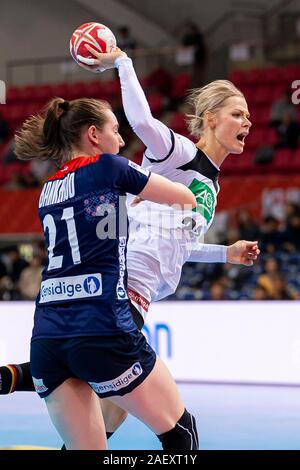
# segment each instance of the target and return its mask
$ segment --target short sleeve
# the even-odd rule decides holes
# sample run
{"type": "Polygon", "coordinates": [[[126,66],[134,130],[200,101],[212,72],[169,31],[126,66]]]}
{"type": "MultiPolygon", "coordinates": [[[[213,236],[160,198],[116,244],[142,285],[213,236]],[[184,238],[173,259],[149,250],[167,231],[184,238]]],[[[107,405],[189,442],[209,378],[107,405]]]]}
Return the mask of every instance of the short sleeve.
{"type": "Polygon", "coordinates": [[[131,161],[121,156],[111,155],[106,154],[101,156],[104,171],[110,185],[117,187],[126,193],[130,193],[136,195],[142,192],[148,182],[151,172],[143,168],[131,161]]]}

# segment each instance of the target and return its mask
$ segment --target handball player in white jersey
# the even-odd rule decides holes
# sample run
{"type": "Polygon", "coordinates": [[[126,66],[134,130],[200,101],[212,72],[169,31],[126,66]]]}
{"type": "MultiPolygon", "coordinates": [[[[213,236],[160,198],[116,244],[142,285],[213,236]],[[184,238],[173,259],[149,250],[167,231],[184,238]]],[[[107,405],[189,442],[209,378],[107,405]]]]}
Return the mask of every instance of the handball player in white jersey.
{"type": "Polygon", "coordinates": [[[239,241],[230,246],[202,244],[200,241],[213,222],[219,189],[218,179],[221,165],[229,154],[242,154],[251,125],[249,111],[244,95],[230,81],[218,80],[210,83],[202,88],[194,90],[190,97],[190,102],[193,108],[193,115],[189,117],[189,128],[191,133],[197,140],[196,144],[188,138],[174,132],[161,122],[153,117],[144,93],[137,78],[131,59],[122,51],[106,54],[101,54],[86,46],[96,59],[79,58],[87,64],[87,69],[94,71],[117,67],[120,79],[123,107],[127,118],[133,130],[146,146],[142,166],[164,176],[173,181],[182,183],[189,187],[195,195],[198,203],[196,211],[191,212],[189,216],[182,217],[182,213],[172,208],[145,201],[129,205],[129,216],[132,229],[127,252],[129,277],[128,284],[131,301],[145,319],[150,303],[161,299],[175,292],[179,282],[183,264],[188,261],[203,262],[229,262],[251,266],[259,253],[257,241],[239,241]]]}

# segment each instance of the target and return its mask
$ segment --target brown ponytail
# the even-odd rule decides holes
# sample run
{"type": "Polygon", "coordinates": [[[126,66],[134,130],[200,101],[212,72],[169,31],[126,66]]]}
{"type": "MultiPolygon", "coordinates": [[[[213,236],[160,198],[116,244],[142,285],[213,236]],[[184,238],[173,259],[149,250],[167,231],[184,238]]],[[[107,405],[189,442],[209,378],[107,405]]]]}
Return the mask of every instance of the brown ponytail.
{"type": "Polygon", "coordinates": [[[45,109],[43,115],[32,116],[24,122],[21,128],[15,135],[15,152],[18,158],[24,160],[38,159],[45,160],[52,159],[59,165],[71,158],[72,151],[72,147],[78,145],[80,138],[80,132],[83,126],[88,125],[95,125],[100,131],[107,120],[104,111],[111,108],[107,102],[93,99],[78,99],[70,102],[66,101],[61,98],[55,98],[49,102],[45,109]]]}

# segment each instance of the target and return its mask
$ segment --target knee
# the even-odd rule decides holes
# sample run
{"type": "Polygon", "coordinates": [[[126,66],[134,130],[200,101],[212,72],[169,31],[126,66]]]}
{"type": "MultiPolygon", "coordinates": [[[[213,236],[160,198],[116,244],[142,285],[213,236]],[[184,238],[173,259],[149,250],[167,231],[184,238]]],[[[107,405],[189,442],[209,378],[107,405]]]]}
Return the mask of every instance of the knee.
{"type": "Polygon", "coordinates": [[[182,450],[180,451],[197,450],[199,447],[198,434],[197,432],[196,421],[193,415],[191,415],[186,409],[183,414],[176,424],[174,428],[158,436],[158,437],[162,444],[163,450],[167,451],[171,451],[182,450]]]}

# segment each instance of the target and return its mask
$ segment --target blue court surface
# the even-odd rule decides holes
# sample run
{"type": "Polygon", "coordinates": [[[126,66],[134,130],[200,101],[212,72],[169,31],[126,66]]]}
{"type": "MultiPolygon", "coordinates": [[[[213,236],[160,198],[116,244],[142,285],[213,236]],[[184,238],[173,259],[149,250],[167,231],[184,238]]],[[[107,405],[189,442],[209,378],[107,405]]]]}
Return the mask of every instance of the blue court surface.
{"type": "MultiPolygon", "coordinates": [[[[277,449],[300,449],[300,387],[286,387],[230,385],[179,384],[179,388],[187,407],[195,416],[197,420],[201,449],[264,449],[268,450],[277,449]]],[[[0,447],[7,447],[15,445],[27,445],[57,448],[61,447],[61,440],[50,421],[43,401],[35,393],[23,392],[0,397],[0,447]]],[[[151,431],[136,419],[129,417],[114,436],[109,441],[109,449],[140,449],[151,450],[160,449],[160,443],[151,431]]]]}

